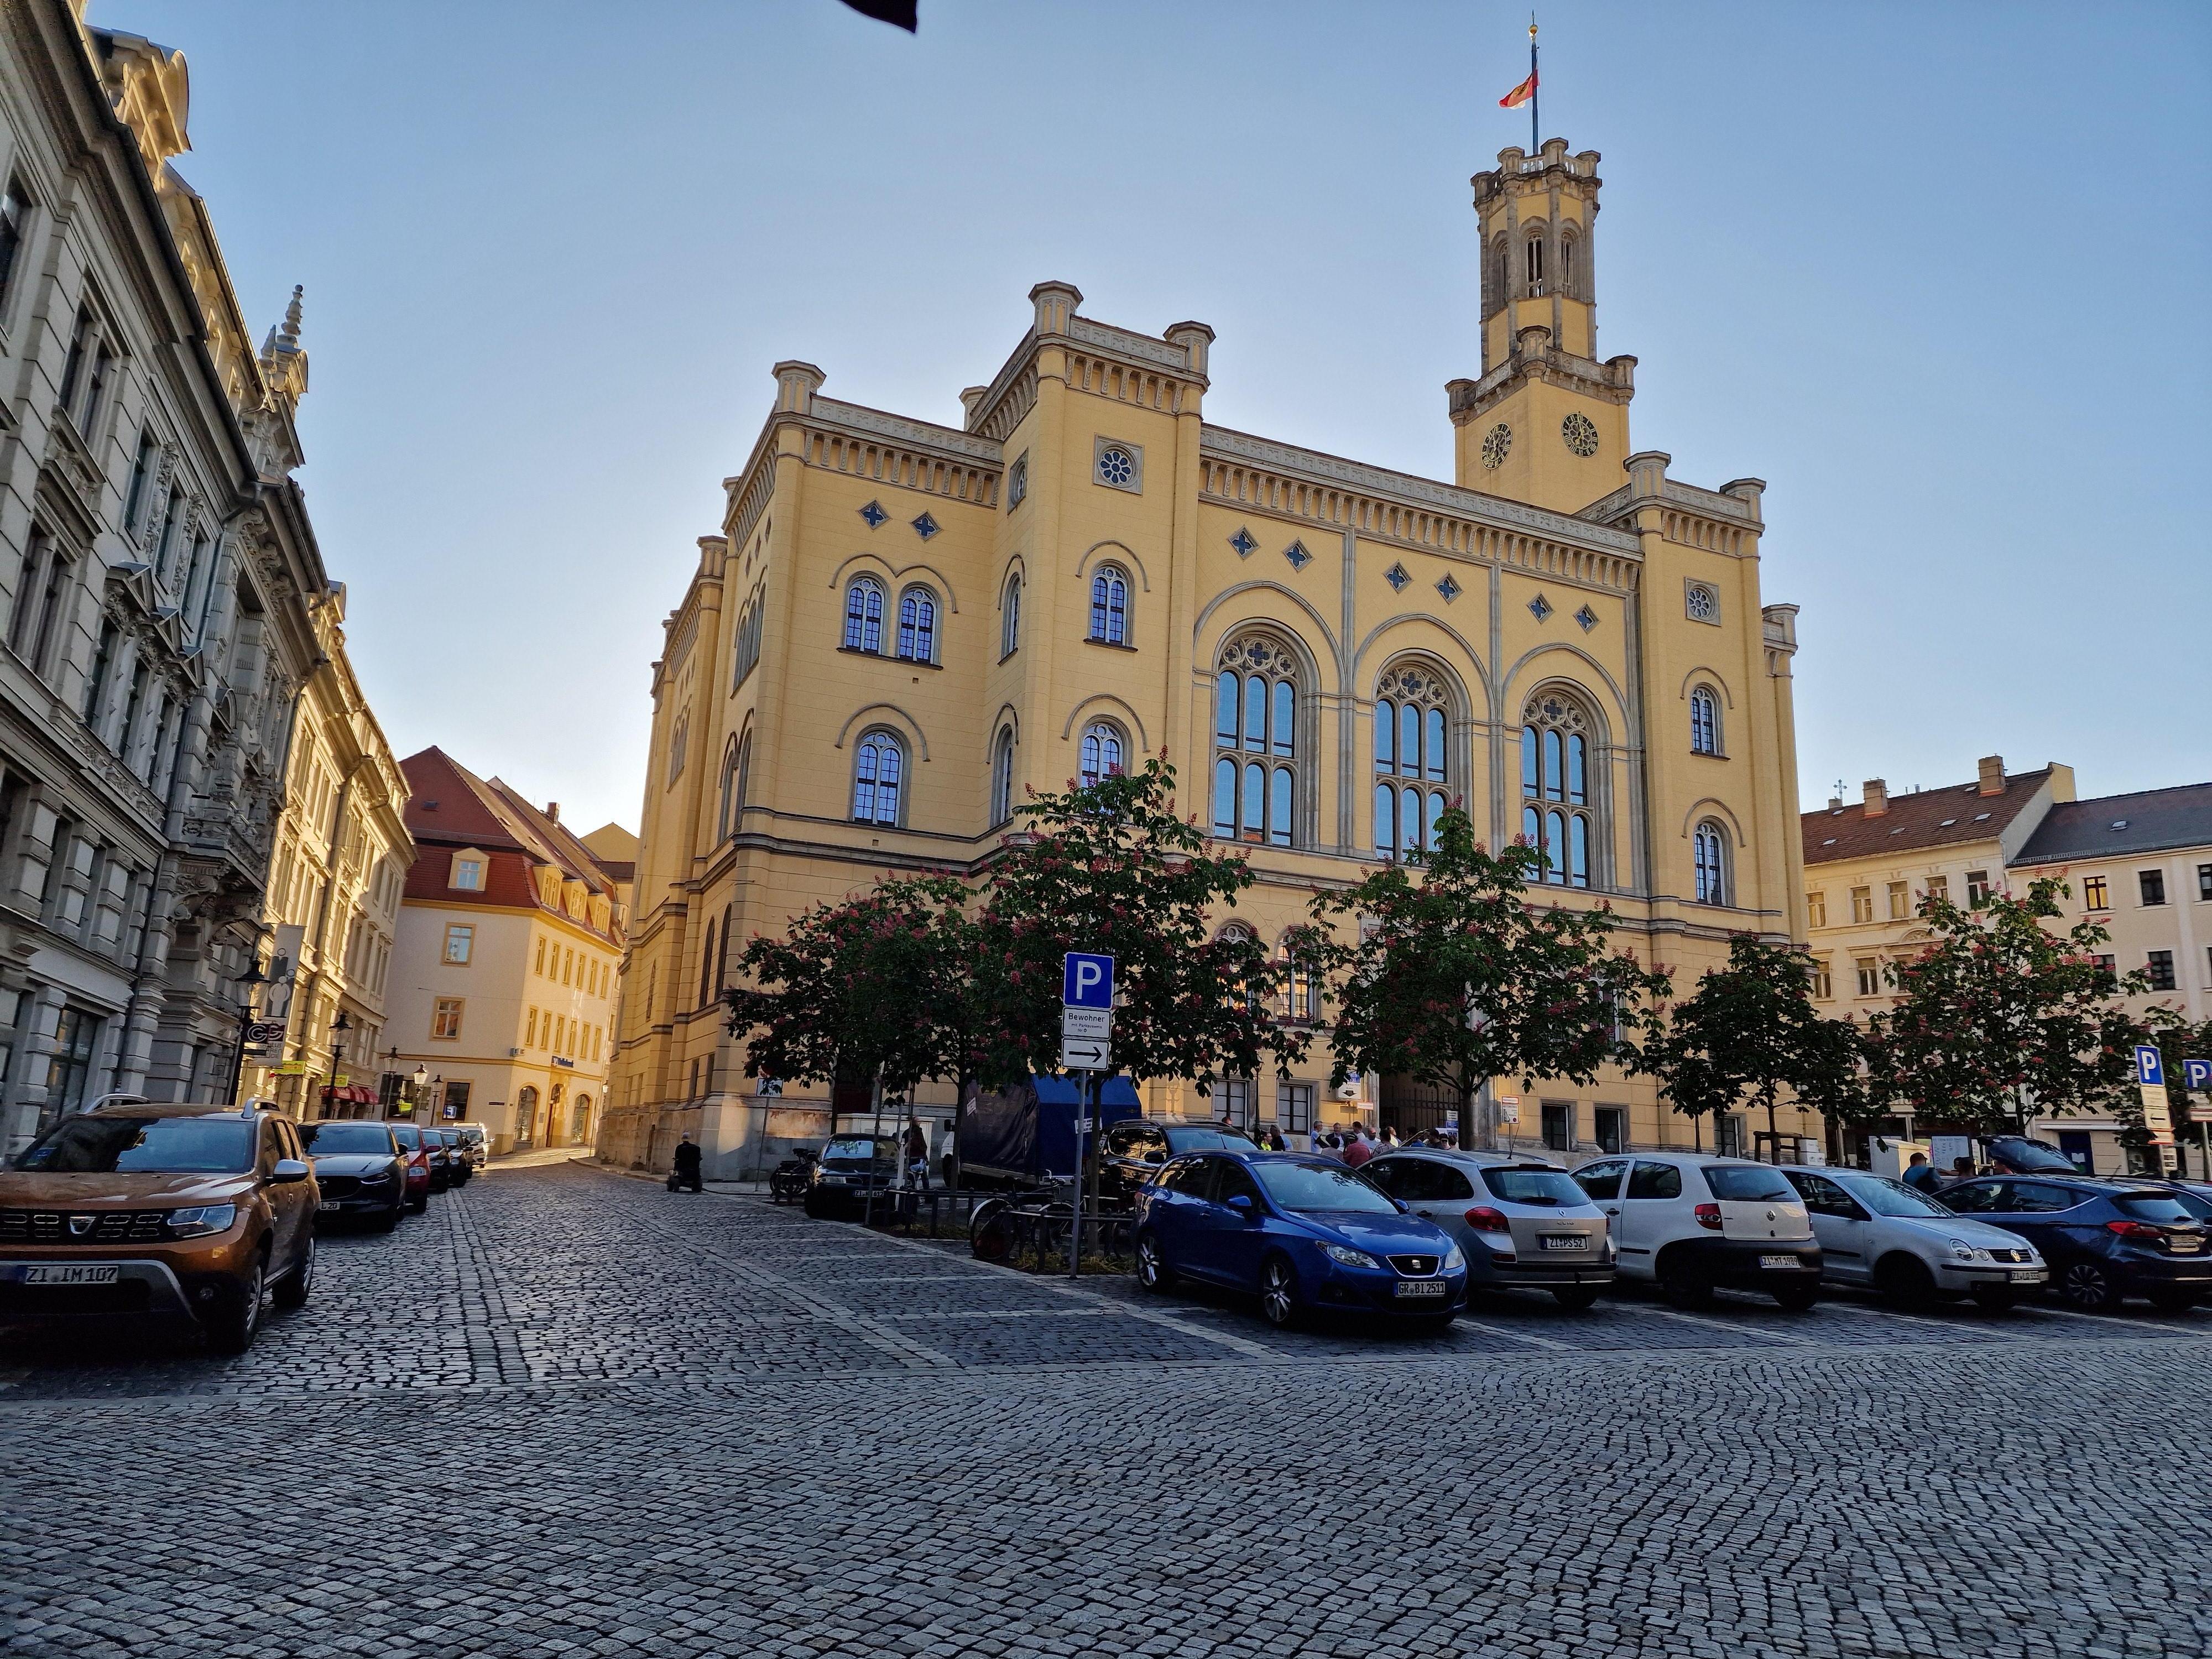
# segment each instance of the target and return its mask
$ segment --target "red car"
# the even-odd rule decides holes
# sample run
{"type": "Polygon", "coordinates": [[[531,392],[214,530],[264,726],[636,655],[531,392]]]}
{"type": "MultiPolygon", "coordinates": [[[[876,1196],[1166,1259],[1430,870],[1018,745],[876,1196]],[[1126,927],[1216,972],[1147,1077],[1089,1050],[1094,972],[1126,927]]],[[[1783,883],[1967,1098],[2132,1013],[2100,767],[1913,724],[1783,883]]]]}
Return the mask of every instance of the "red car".
{"type": "Polygon", "coordinates": [[[405,1161],[405,1189],[407,1207],[417,1213],[426,1212],[432,1188],[431,1156],[421,1130],[413,1123],[395,1123],[391,1126],[405,1161]]]}

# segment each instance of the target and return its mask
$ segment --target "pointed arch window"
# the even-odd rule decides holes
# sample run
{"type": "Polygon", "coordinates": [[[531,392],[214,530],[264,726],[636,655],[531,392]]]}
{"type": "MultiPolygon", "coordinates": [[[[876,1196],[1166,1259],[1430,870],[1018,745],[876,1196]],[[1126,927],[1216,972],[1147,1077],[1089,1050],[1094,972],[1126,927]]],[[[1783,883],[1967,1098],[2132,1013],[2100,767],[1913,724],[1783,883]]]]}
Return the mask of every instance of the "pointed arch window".
{"type": "Polygon", "coordinates": [[[1595,723],[1579,703],[1560,691],[1545,690],[1531,699],[1524,709],[1522,735],[1522,838],[1546,855],[1545,882],[1587,889],[1597,883],[1593,862],[1602,845],[1591,750],[1595,723]]]}
{"type": "Polygon", "coordinates": [[[1432,849],[1436,826],[1448,802],[1449,755],[1448,708],[1453,702],[1451,688],[1440,672],[1423,663],[1389,667],[1379,678],[1374,719],[1375,789],[1374,845],[1376,855],[1387,859],[1432,849]]]}
{"type": "Polygon", "coordinates": [[[1224,652],[1217,675],[1212,828],[1217,837],[1287,848],[1298,842],[1299,768],[1309,764],[1307,721],[1300,713],[1304,674],[1300,660],[1288,647],[1263,635],[1239,637],[1224,652]]]}
{"type": "Polygon", "coordinates": [[[1012,654],[1018,647],[1020,634],[1021,576],[1018,573],[1009,577],[1005,589],[1001,610],[1001,659],[1012,654]]]}
{"type": "Polygon", "coordinates": [[[906,759],[902,744],[890,732],[874,731],[863,737],[857,751],[852,817],[854,821],[895,828],[901,820],[902,793],[906,759]]]}
{"type": "Polygon", "coordinates": [[[1120,645],[1127,643],[1127,613],[1129,586],[1127,574],[1115,565],[1104,565],[1095,574],[1092,586],[1089,638],[1095,641],[1120,645]]]}
{"type": "Polygon", "coordinates": [[[721,782],[721,806],[720,838],[725,840],[735,835],[739,828],[749,773],[750,731],[732,740],[726,750],[721,782]]]}
{"type": "Polygon", "coordinates": [[[1711,756],[1720,755],[1718,702],[1711,689],[1701,685],[1693,690],[1690,696],[1691,741],[1692,753],[1711,756]]]}
{"type": "Polygon", "coordinates": [[[848,588],[843,648],[881,653],[885,590],[872,578],[862,578],[852,583],[848,588]]]}
{"type": "Polygon", "coordinates": [[[716,927],[714,921],[709,920],[706,926],[701,957],[698,1006],[704,1007],[712,1000],[714,970],[716,951],[716,927]]]}
{"type": "Polygon", "coordinates": [[[990,823],[994,828],[1011,819],[1015,739],[1012,728],[1001,728],[994,747],[990,805],[990,823]]]}
{"type": "Polygon", "coordinates": [[[1708,819],[1698,823],[1692,835],[1694,890],[1696,902],[1724,907],[1732,903],[1726,834],[1723,825],[1708,819]]]}
{"type": "Polygon", "coordinates": [[[1545,268],[1544,240],[1540,232],[1529,235],[1525,243],[1524,267],[1527,283],[1526,293],[1531,297],[1540,297],[1544,294],[1545,268]]]}
{"type": "Polygon", "coordinates": [[[1079,782],[1085,787],[1097,784],[1105,776],[1124,771],[1127,750],[1126,739],[1119,728],[1109,722],[1098,721],[1087,726],[1081,737],[1079,749],[1079,782]]]}
{"type": "Polygon", "coordinates": [[[1295,952],[1287,940],[1279,946],[1278,953],[1282,972],[1282,1003],[1284,1018],[1293,1023],[1310,1024],[1319,1020],[1320,1000],[1318,980],[1311,962],[1295,952]]]}
{"type": "Polygon", "coordinates": [[[925,587],[908,588],[900,599],[897,655],[901,659],[935,663],[938,610],[935,596],[925,587]]]}

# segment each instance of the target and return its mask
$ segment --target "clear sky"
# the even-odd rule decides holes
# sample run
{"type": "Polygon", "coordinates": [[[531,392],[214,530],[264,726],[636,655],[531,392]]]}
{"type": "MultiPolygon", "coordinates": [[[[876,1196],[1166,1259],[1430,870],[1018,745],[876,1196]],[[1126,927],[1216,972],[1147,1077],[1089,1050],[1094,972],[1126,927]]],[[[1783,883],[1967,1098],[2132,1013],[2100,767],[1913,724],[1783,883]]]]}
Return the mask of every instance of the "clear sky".
{"type": "MultiPolygon", "coordinates": [[[[831,395],[957,425],[959,387],[988,380],[1024,329],[1034,282],[1073,280],[1091,315],[1148,331],[1193,317],[1218,330],[1207,415],[1225,424],[1441,478],[1451,471],[1443,382],[1476,371],[1476,242],[1468,176],[1529,131],[1496,100],[1526,73],[1526,9],[1486,4],[924,0],[918,38],[821,0],[601,3],[93,0],[92,19],[185,51],[195,151],[175,163],[207,198],[256,332],[306,283],[305,484],[331,573],[349,585],[352,655],[398,753],[434,742],[585,825],[637,819],[659,630],[767,412],[777,358],[818,362],[831,395]]],[[[2212,460],[2212,7],[2199,3],[1581,3],[1544,9],[1543,131],[1604,154],[1601,345],[1640,358],[1632,432],[1692,483],[1765,477],[1765,594],[1802,605],[1796,693],[1804,802],[1881,775],[1896,789],[1972,779],[1977,756],[2072,763],[2085,795],[2212,777],[2212,566],[2203,497],[2212,460]]]]}

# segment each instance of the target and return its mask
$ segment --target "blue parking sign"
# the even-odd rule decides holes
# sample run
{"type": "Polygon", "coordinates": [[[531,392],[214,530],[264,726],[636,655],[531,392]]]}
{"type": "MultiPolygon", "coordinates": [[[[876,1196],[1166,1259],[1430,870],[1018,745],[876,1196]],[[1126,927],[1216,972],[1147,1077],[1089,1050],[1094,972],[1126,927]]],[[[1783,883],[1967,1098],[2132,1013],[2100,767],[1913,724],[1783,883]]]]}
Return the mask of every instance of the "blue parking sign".
{"type": "Polygon", "coordinates": [[[2136,1046],[2135,1051],[2137,1083],[2148,1086],[2163,1086],[2164,1083],[2160,1051],[2155,1045],[2145,1044],[2136,1046]]]}
{"type": "Polygon", "coordinates": [[[1064,955],[1063,1005],[1069,1007],[1109,1009],[1113,1006],[1115,958],[1110,955],[1070,952],[1064,955]]]}
{"type": "Polygon", "coordinates": [[[2186,1087],[2192,1091],[2212,1090],[2212,1060],[2184,1059],[2184,1079],[2186,1087]]]}

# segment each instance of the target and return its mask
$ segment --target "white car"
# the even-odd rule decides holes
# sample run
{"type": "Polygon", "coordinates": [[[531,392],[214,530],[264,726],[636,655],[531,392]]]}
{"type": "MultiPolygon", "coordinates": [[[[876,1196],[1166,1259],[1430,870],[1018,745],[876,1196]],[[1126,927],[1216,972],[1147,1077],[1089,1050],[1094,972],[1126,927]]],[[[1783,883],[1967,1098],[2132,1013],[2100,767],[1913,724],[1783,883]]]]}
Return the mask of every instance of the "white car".
{"type": "Polygon", "coordinates": [[[1846,1169],[1788,1166],[1782,1172],[1803,1198],[1822,1251],[1825,1275],[1837,1282],[1869,1286],[1906,1306],[1969,1296],[1982,1308],[2008,1309],[2024,1294],[2038,1291],[2049,1281],[2048,1267],[2032,1245],[2017,1234],[1955,1213],[1898,1180],[1846,1169]]]}
{"type": "Polygon", "coordinates": [[[1768,1293],[1785,1310],[1800,1312],[1813,1306],[1822,1272],[1822,1254],[1799,1194],[1774,1167],[1747,1160],[1693,1153],[1652,1153],[1602,1158],[1577,1168],[1572,1176],[1610,1219],[1620,1278],[1653,1282],[1679,1306],[1708,1303],[1717,1285],[1768,1293]]]}

